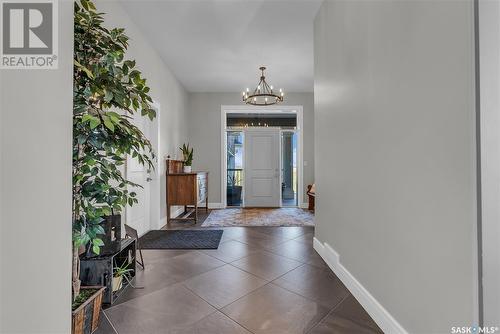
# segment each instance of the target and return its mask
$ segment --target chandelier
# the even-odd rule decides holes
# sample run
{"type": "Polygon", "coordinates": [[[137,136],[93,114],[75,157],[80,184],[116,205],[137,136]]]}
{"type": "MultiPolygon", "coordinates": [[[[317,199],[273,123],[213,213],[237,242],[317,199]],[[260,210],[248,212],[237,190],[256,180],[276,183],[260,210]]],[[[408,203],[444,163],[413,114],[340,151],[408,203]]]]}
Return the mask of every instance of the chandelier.
{"type": "Polygon", "coordinates": [[[243,102],[251,105],[262,106],[273,105],[284,101],[284,93],[282,89],[279,90],[279,95],[274,93],[272,84],[271,86],[266,82],[264,72],[267,69],[264,66],[259,68],[262,72],[259,83],[252,94],[248,88],[242,93],[243,97],[243,102]]]}

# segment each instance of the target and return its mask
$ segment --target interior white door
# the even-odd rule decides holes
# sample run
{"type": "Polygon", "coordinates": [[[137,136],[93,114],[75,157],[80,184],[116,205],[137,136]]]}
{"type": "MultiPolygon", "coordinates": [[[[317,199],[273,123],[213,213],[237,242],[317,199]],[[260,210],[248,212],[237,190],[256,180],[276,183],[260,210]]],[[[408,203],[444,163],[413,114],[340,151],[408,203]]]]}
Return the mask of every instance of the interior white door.
{"type": "MultiPolygon", "coordinates": [[[[132,182],[140,185],[143,187],[134,187],[128,186],[128,192],[135,192],[138,203],[136,203],[131,207],[127,205],[126,214],[126,223],[137,230],[139,235],[142,235],[151,229],[150,225],[150,182],[151,180],[150,171],[148,171],[147,166],[143,166],[130,156],[128,156],[127,159],[126,171],[127,179],[132,182]]],[[[141,117],[140,113],[134,116],[133,122],[143,133],[149,140],[150,137],[151,123],[147,117],[141,117]]]]}
{"type": "Polygon", "coordinates": [[[258,129],[245,129],[244,136],[245,157],[244,164],[245,177],[244,204],[247,207],[280,207],[280,179],[279,174],[280,166],[280,133],[278,128],[260,128],[258,129]]]}

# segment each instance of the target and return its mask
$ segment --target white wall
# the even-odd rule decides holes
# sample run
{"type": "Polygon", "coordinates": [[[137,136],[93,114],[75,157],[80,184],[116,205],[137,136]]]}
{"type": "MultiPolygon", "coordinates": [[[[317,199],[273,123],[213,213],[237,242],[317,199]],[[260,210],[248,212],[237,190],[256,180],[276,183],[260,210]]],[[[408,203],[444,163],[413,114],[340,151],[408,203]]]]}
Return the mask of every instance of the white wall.
{"type": "MultiPolygon", "coordinates": [[[[189,93],[188,121],[188,137],[189,141],[194,147],[194,153],[193,168],[196,170],[202,170],[209,171],[209,203],[221,203],[221,161],[222,157],[221,146],[221,105],[242,105],[240,93],[189,93]]],[[[304,160],[308,162],[304,168],[304,187],[314,182],[314,118],[313,93],[287,93],[284,105],[303,105],[304,133],[304,160]]],[[[304,190],[304,202],[307,198],[304,190]]]]}
{"type": "Polygon", "coordinates": [[[480,98],[481,130],[481,167],[482,209],[483,283],[484,317],[484,325],[497,326],[500,322],[500,187],[500,99],[499,95],[500,89],[500,5],[499,1],[481,0],[479,6],[480,98]]]}
{"type": "Polygon", "coordinates": [[[1,117],[0,130],[0,196],[1,200],[0,221],[1,226],[0,241],[0,265],[2,269],[0,287],[0,333],[70,333],[71,329],[71,182],[72,113],[73,31],[73,2],[59,1],[59,70],[0,70],[1,91],[0,104],[1,117]]]}
{"type": "Polygon", "coordinates": [[[315,123],[317,203],[316,216],[316,237],[322,244],[331,246],[340,255],[340,264],[408,331],[414,333],[449,333],[452,326],[472,326],[477,318],[475,307],[475,247],[476,201],[473,8],[472,1],[332,1],[325,1],[315,21],[315,123]]]}
{"type": "MultiPolygon", "coordinates": [[[[150,94],[154,100],[160,104],[160,151],[158,155],[159,163],[158,172],[160,176],[161,203],[160,219],[165,222],[166,215],[165,172],[165,157],[178,152],[178,148],[186,139],[186,124],[187,92],[163,61],[157,52],[147,41],[145,37],[118,1],[103,1],[96,4],[99,11],[105,12],[105,23],[109,28],[120,27],[125,28],[125,33],[130,37],[127,57],[136,60],[138,66],[147,80],[147,84],[151,89],[150,94]]],[[[151,226],[139,227],[141,234],[150,229],[156,229],[160,227],[160,223],[151,222],[151,226]]]]}

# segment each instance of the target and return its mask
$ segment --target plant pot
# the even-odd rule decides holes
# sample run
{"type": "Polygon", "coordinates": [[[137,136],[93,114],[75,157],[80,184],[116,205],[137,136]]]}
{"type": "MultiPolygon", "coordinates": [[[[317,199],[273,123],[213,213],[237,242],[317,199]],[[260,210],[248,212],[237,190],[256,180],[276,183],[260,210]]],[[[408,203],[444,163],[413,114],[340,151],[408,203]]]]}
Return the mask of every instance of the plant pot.
{"type": "Polygon", "coordinates": [[[114,292],[120,290],[122,288],[123,276],[114,277],[116,276],[114,276],[112,280],[112,291],[114,292]]]}
{"type": "Polygon", "coordinates": [[[86,287],[82,287],[80,291],[91,289],[97,290],[74,310],[72,312],[72,334],[90,334],[94,332],[98,327],[101,308],[102,302],[102,298],[105,288],[100,286],[90,286],[86,287]]]}
{"type": "Polygon", "coordinates": [[[105,244],[119,240],[122,238],[121,231],[121,215],[119,214],[113,214],[115,215],[105,216],[104,219],[105,219],[102,224],[105,232],[105,235],[101,237],[102,238],[105,244]]]}
{"type": "Polygon", "coordinates": [[[183,169],[184,173],[191,173],[192,171],[192,166],[184,166],[183,169]]]}

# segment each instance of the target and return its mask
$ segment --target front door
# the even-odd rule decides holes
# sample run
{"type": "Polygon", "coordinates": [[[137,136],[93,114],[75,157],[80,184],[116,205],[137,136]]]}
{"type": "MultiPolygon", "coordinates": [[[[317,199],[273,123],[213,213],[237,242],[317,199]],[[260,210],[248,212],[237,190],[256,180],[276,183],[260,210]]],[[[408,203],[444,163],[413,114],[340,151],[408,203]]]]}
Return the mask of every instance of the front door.
{"type": "Polygon", "coordinates": [[[256,128],[254,129],[245,129],[244,135],[245,149],[245,198],[244,203],[246,207],[280,207],[280,176],[279,172],[280,168],[280,133],[278,128],[256,128]]]}

